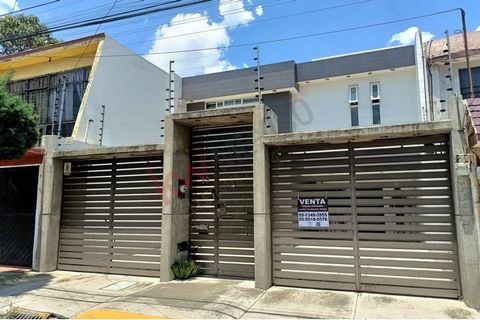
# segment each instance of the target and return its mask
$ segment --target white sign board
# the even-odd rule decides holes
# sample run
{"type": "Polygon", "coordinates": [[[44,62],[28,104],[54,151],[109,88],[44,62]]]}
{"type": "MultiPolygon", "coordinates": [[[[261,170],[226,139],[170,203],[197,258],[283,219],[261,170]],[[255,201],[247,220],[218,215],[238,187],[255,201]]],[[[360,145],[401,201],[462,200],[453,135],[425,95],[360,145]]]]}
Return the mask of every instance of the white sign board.
{"type": "Polygon", "coordinates": [[[298,209],[298,224],[299,228],[329,228],[329,222],[328,203],[326,197],[322,196],[318,196],[316,197],[299,197],[297,201],[298,209]]]}

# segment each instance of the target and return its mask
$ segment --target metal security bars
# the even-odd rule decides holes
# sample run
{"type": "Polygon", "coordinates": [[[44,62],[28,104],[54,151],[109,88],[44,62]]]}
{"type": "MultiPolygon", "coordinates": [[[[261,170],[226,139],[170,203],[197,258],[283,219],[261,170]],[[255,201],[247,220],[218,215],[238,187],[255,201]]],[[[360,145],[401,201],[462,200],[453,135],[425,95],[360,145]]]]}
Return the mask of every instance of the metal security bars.
{"type": "Polygon", "coordinates": [[[272,149],[271,158],[273,251],[274,284],[307,287],[457,298],[460,294],[453,207],[451,197],[448,139],[445,135],[413,138],[385,140],[363,143],[278,147],[272,149]],[[296,200],[298,196],[317,196],[328,197],[330,228],[310,230],[298,229],[296,200]]]}
{"type": "Polygon", "coordinates": [[[193,129],[191,143],[192,187],[191,192],[190,229],[191,257],[201,263],[204,273],[220,276],[232,276],[254,278],[254,242],[253,219],[253,132],[252,125],[244,126],[193,129]]]}
{"type": "Polygon", "coordinates": [[[163,168],[163,157],[159,155],[150,157],[85,161],[76,161],[72,163],[71,173],[64,176],[58,268],[62,270],[83,271],[160,277],[161,224],[163,168]]]}

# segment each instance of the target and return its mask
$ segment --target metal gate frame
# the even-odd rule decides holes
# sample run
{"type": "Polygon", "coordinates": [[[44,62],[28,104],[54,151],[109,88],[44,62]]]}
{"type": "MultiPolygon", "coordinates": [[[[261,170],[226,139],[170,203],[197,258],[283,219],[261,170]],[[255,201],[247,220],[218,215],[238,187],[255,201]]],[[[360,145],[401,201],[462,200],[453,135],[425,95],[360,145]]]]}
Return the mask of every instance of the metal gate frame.
{"type": "Polygon", "coordinates": [[[272,148],[272,228],[273,274],[274,284],[334,289],[458,298],[461,294],[453,203],[451,197],[451,183],[448,138],[444,135],[343,144],[332,144],[279,147],[272,148]],[[295,182],[308,189],[300,192],[318,193],[318,189],[332,190],[332,219],[337,219],[332,230],[307,233],[295,227],[293,203],[291,194],[295,189],[295,182]],[[274,161],[280,157],[284,164],[284,172],[274,161]],[[279,250],[285,250],[293,255],[283,258],[279,250]],[[291,270],[296,267],[305,270],[303,275],[299,270],[291,270]],[[312,178],[308,175],[318,175],[322,178],[312,178]],[[295,156],[286,161],[289,153],[295,156]],[[304,184],[319,180],[312,185],[304,184]],[[317,151],[317,157],[311,155],[317,151]],[[350,216],[344,214],[350,211],[350,216]]]}

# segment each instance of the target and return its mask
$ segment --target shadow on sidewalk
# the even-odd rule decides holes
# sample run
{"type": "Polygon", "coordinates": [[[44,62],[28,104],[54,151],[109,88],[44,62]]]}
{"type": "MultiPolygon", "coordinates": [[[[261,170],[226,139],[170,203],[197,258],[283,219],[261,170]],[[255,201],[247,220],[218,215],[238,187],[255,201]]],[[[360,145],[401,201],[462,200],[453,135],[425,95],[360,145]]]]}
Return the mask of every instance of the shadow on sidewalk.
{"type": "Polygon", "coordinates": [[[27,269],[23,270],[19,269],[14,270],[0,271],[0,297],[4,297],[15,296],[20,295],[27,292],[38,289],[47,285],[51,281],[53,277],[49,274],[39,273],[32,272],[27,269]]]}

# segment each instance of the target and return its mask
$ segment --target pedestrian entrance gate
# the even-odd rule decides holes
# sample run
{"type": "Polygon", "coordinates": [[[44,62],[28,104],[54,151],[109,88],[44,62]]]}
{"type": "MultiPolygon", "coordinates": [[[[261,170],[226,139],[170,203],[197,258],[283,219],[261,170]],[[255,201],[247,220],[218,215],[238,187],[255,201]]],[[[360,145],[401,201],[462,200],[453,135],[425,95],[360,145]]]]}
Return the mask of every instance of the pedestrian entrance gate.
{"type": "Polygon", "coordinates": [[[191,146],[192,182],[191,195],[190,230],[191,257],[201,263],[204,273],[219,276],[236,276],[253,278],[254,274],[253,197],[253,152],[252,125],[244,126],[192,129],[191,146]]]}
{"type": "Polygon", "coordinates": [[[444,136],[434,136],[363,143],[276,147],[271,152],[273,275],[275,284],[280,285],[418,295],[457,298],[460,294],[453,207],[451,196],[448,143],[448,138],[444,136]],[[297,218],[297,198],[310,196],[324,196],[328,199],[329,228],[299,229],[297,218]]]}
{"type": "Polygon", "coordinates": [[[26,167],[4,168],[0,169],[0,265],[4,264],[8,265],[25,266],[31,267],[32,263],[32,255],[34,238],[36,202],[38,178],[38,166],[30,166],[26,167]]]}
{"type": "Polygon", "coordinates": [[[163,157],[161,155],[152,157],[82,161],[71,162],[71,173],[64,174],[58,268],[65,270],[151,276],[160,277],[161,218],[162,202],[163,157]]]}

